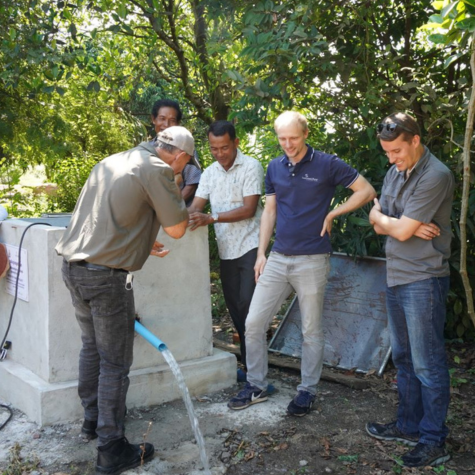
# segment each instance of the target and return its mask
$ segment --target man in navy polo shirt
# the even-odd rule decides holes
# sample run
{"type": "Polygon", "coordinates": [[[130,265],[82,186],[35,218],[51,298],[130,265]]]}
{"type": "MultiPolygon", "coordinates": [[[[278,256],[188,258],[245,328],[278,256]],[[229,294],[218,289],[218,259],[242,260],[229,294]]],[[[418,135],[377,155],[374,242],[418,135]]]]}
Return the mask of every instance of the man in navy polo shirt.
{"type": "Polygon", "coordinates": [[[228,408],[239,410],[267,400],[267,383],[266,378],[268,367],[266,333],[274,315],[293,289],[297,292],[302,320],[303,341],[302,345],[301,382],[297,389],[297,394],[290,403],[287,410],[290,415],[303,416],[308,413],[315,399],[316,389],[322,370],[324,344],[322,325],[323,298],[329,270],[330,235],[334,218],[359,208],[376,196],[375,190],[357,171],[335,156],[315,150],[305,142],[308,135],[307,119],[297,112],[286,111],[275,120],[274,127],[284,155],[271,161],[265,178],[266,196],[265,209],[261,219],[258,253],[254,269],[257,284],[246,321],[247,366],[248,370],[246,387],[228,402],[228,408]],[[349,188],[354,192],[347,201],[329,212],[330,204],[338,184],[349,188]],[[265,253],[276,224],[275,243],[267,261],[265,253]]]}

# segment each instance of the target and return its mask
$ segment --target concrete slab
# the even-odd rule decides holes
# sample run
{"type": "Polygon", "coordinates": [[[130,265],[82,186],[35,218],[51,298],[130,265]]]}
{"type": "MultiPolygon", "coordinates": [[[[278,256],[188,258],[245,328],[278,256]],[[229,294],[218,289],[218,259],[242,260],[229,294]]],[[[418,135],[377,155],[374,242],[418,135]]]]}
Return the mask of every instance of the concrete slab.
{"type": "MultiPolygon", "coordinates": [[[[7,401],[15,401],[14,406],[24,412],[28,418],[36,422],[41,426],[71,421],[83,418],[83,411],[77,392],[77,380],[61,383],[47,383],[36,375],[32,371],[13,361],[5,360],[0,365],[0,378],[1,384],[0,399],[7,401]]],[[[212,356],[187,361],[180,363],[180,367],[191,395],[198,396],[215,392],[229,387],[236,383],[236,376],[237,364],[235,356],[229,353],[215,349],[212,356]]],[[[166,403],[181,398],[181,394],[172,373],[167,364],[163,364],[152,368],[133,370],[130,374],[130,385],[127,397],[127,405],[129,409],[166,403]]]]}

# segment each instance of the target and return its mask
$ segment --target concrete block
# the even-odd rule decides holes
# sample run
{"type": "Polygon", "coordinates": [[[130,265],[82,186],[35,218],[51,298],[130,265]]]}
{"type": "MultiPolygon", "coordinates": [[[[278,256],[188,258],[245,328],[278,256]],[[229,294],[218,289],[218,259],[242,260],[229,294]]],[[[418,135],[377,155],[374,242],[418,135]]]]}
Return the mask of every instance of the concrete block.
{"type": "MultiPolygon", "coordinates": [[[[18,298],[8,338],[13,344],[6,361],[0,363],[0,397],[26,413],[32,419],[42,424],[49,424],[81,415],[77,393],[78,359],[81,344],[79,327],[75,317],[70,295],[63,282],[61,275],[62,257],[58,256],[54,249],[68,222],[67,218],[60,218],[67,223],[59,225],[58,218],[37,218],[30,220],[4,220],[0,227],[0,242],[18,247],[26,227],[33,222],[48,222],[54,226],[36,225],[26,232],[21,247],[27,251],[27,261],[24,266],[29,289],[28,302],[18,298]]],[[[207,228],[200,228],[193,232],[188,231],[182,239],[174,240],[161,231],[157,238],[171,253],[164,258],[150,257],[140,271],[134,273],[134,291],[136,310],[142,324],[167,344],[179,364],[193,369],[189,376],[191,393],[206,392],[234,384],[236,373],[235,356],[219,356],[213,351],[207,228]]],[[[162,355],[137,334],[134,344],[133,380],[137,382],[143,395],[136,392],[133,381],[128,391],[132,401],[151,401],[155,404],[178,397],[162,355]],[[157,390],[146,389],[147,382],[157,390]]],[[[14,297],[7,292],[7,281],[3,278],[0,282],[0,336],[6,331],[14,297]]]]}

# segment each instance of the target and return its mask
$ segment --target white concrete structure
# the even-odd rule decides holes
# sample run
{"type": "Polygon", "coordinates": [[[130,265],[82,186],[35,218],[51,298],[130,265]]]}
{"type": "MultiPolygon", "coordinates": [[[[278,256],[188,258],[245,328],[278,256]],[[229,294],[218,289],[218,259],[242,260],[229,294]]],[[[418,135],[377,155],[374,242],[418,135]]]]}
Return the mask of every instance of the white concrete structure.
{"type": "MultiPolygon", "coordinates": [[[[8,339],[13,344],[6,359],[0,362],[0,399],[25,412],[29,418],[43,425],[81,418],[83,413],[77,393],[77,378],[78,356],[81,344],[79,327],[76,321],[70,295],[61,278],[62,257],[57,256],[54,248],[64,230],[58,218],[38,218],[33,221],[53,223],[53,226],[35,225],[26,232],[22,246],[27,252],[28,301],[17,300],[8,339]]],[[[236,380],[236,359],[233,355],[214,349],[212,345],[212,332],[207,229],[201,228],[193,232],[188,232],[181,240],[173,240],[161,231],[158,238],[171,252],[164,258],[150,257],[141,271],[134,273],[134,289],[136,309],[142,324],[166,343],[180,365],[191,394],[197,395],[216,391],[232,385],[236,380]]],[[[179,398],[180,394],[173,376],[161,354],[140,336],[136,334],[134,357],[127,400],[128,407],[158,404],[179,398]]],[[[6,220],[0,224],[0,242],[18,247],[23,233],[30,222],[26,220],[6,220]]],[[[0,282],[0,339],[4,336],[9,320],[14,297],[7,292],[8,281],[4,278],[0,282]]]]}

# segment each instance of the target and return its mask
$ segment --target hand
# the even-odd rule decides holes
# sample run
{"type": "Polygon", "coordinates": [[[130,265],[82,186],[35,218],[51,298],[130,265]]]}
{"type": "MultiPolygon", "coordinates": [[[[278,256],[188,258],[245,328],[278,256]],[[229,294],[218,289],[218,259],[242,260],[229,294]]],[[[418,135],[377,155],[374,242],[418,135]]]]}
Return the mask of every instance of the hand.
{"type": "Polygon", "coordinates": [[[176,185],[179,187],[183,184],[183,177],[181,173],[179,173],[174,176],[174,177],[176,185]]]}
{"type": "Polygon", "coordinates": [[[327,231],[330,237],[334,218],[330,211],[326,217],[323,224],[322,230],[320,234],[321,237],[323,237],[327,231]]]}
{"type": "Polygon", "coordinates": [[[420,225],[414,233],[414,236],[418,237],[425,240],[431,240],[436,237],[440,235],[440,228],[436,225],[432,223],[427,224],[423,223],[420,224],[420,225]]]}
{"type": "Polygon", "coordinates": [[[375,215],[382,212],[382,208],[377,198],[374,198],[374,205],[369,214],[369,220],[372,225],[374,225],[376,221],[375,220],[375,215]]]}
{"type": "Polygon", "coordinates": [[[191,156],[186,153],[187,152],[182,151],[174,157],[173,161],[169,164],[174,171],[175,175],[182,172],[184,168],[189,161],[191,157],[191,156]]]}
{"type": "Polygon", "coordinates": [[[193,231],[199,227],[201,226],[205,226],[209,224],[213,221],[210,215],[206,213],[196,212],[194,212],[190,214],[188,226],[190,227],[191,231],[193,231]]]}
{"type": "Polygon", "coordinates": [[[254,268],[255,274],[255,279],[256,283],[257,283],[260,276],[264,271],[264,270],[267,260],[265,256],[259,256],[258,254],[254,268]]]}
{"type": "Polygon", "coordinates": [[[152,249],[150,253],[150,255],[162,258],[166,256],[170,251],[162,248],[165,246],[157,241],[155,241],[152,249]]]}

